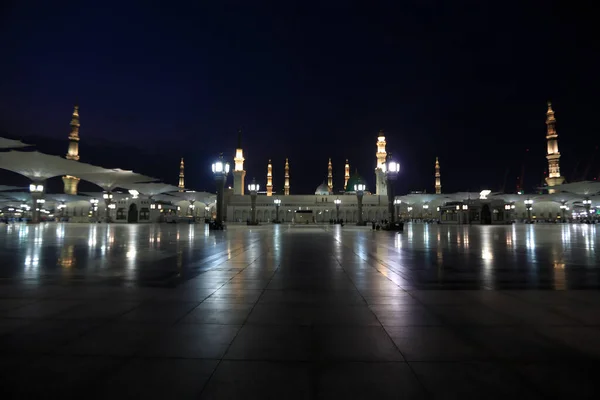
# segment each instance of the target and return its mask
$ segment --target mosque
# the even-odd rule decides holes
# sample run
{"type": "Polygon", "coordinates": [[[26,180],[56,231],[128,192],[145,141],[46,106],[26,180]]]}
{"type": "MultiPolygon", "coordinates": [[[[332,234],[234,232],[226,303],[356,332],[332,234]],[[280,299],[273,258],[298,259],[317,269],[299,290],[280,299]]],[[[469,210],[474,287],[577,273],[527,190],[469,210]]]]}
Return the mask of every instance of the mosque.
{"type": "MultiPolygon", "coordinates": [[[[388,202],[388,187],[386,139],[384,132],[380,131],[376,138],[374,163],[375,188],[366,187],[366,182],[356,173],[352,175],[349,161],[345,161],[343,190],[333,191],[332,160],[328,160],[327,179],[310,194],[291,194],[291,178],[293,167],[289,160],[285,159],[283,194],[276,194],[273,183],[273,166],[270,159],[266,164],[265,187],[249,185],[253,190],[250,194],[247,189],[244,153],[240,138],[233,161],[233,186],[223,192],[223,220],[229,223],[246,223],[254,218],[256,223],[329,223],[336,221],[351,223],[386,220],[391,218],[390,210],[403,221],[435,221],[445,224],[503,224],[515,221],[563,221],[577,219],[595,220],[599,206],[600,183],[593,181],[566,183],[560,171],[560,156],[555,115],[549,102],[546,114],[548,175],[544,194],[516,194],[494,193],[490,191],[443,193],[440,160],[436,158],[432,169],[434,193],[418,192],[395,196],[388,202]]],[[[30,189],[0,185],[0,219],[23,218],[36,222],[43,220],[60,220],[72,222],[95,222],[103,221],[133,223],[200,221],[215,218],[217,196],[212,193],[194,191],[185,187],[185,162],[180,159],[178,187],[162,183],[151,177],[120,169],[108,169],[79,162],[79,132],[80,128],[79,107],[75,106],[71,119],[68,150],[64,158],[33,151],[19,151],[28,145],[16,140],[0,138],[0,168],[15,172],[31,180],[30,189]],[[65,193],[54,194],[46,193],[45,180],[61,175],[65,193]],[[78,188],[81,179],[97,184],[103,191],[79,193],[78,188]]]]}

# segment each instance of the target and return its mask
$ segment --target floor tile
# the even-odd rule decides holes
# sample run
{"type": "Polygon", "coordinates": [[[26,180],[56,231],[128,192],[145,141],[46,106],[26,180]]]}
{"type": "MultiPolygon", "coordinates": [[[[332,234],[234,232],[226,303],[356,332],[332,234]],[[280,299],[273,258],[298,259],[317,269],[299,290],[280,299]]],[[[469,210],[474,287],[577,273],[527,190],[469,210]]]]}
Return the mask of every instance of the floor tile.
{"type": "Polygon", "coordinates": [[[71,321],[49,320],[29,320],[31,322],[4,335],[0,341],[0,353],[37,354],[54,352],[62,346],[76,340],[86,333],[95,329],[99,326],[99,323],[94,321],[71,321]]]}
{"type": "Polygon", "coordinates": [[[78,305],[56,315],[54,317],[58,319],[112,319],[123,315],[139,306],[140,302],[121,302],[113,301],[97,300],[95,301],[87,301],[86,303],[78,305]]]}
{"type": "Polygon", "coordinates": [[[296,363],[249,361],[238,361],[224,360],[219,365],[199,399],[291,399],[312,399],[314,390],[311,383],[309,363],[296,363]]]}
{"type": "Polygon", "coordinates": [[[99,391],[99,398],[120,398],[126,393],[128,398],[185,399],[198,397],[217,364],[217,360],[201,360],[162,358],[154,359],[142,359],[136,358],[127,363],[109,379],[105,383],[99,391]]]}
{"type": "Polygon", "coordinates": [[[366,363],[354,362],[321,364],[319,369],[318,386],[318,391],[315,397],[321,399],[426,399],[426,393],[407,363],[399,362],[387,362],[383,363],[371,362],[366,363]]]}
{"type": "Polygon", "coordinates": [[[489,354],[484,348],[476,346],[473,342],[466,340],[460,335],[445,327],[386,327],[386,330],[404,357],[408,361],[462,361],[483,360],[491,358],[489,354]]]}
{"type": "Polygon", "coordinates": [[[133,355],[152,341],[167,329],[168,326],[156,324],[144,324],[117,322],[111,322],[89,332],[77,339],[57,350],[60,354],[83,355],[127,356],[133,355]]]}
{"type": "Polygon", "coordinates": [[[529,384],[521,379],[513,372],[501,365],[480,362],[476,363],[449,362],[441,363],[419,362],[411,362],[410,365],[425,388],[435,399],[465,399],[476,398],[483,395],[487,399],[505,399],[509,398],[532,399],[544,398],[541,394],[529,384]]]}
{"type": "Polygon", "coordinates": [[[45,299],[14,309],[5,310],[0,313],[3,317],[12,318],[48,318],[60,314],[81,304],[81,301],[63,300],[50,300],[45,299]]]}
{"type": "Polygon", "coordinates": [[[123,359],[106,357],[52,356],[45,356],[32,362],[19,374],[11,376],[11,380],[5,384],[3,390],[12,393],[13,398],[44,398],[49,395],[55,398],[75,398],[81,396],[81,392],[88,392],[88,396],[94,394],[93,387],[98,387],[99,383],[104,381],[105,377],[123,364],[123,359]]]}
{"type": "Polygon", "coordinates": [[[337,361],[405,361],[391,339],[382,327],[333,327],[331,328],[315,328],[312,348],[315,358],[320,360],[337,361]]]}
{"type": "Polygon", "coordinates": [[[244,325],[240,331],[225,355],[224,359],[251,360],[268,360],[272,361],[291,360],[302,361],[311,359],[313,354],[313,336],[312,329],[308,327],[294,326],[270,326],[244,325]]]}
{"type": "Polygon", "coordinates": [[[200,304],[197,302],[162,302],[158,303],[154,302],[147,302],[120,316],[119,320],[134,322],[155,322],[174,323],[185,316],[192,310],[200,304]]]}
{"type": "Polygon", "coordinates": [[[206,358],[209,359],[221,359],[240,329],[240,326],[230,325],[208,325],[186,324],[179,324],[166,330],[152,340],[146,343],[144,347],[139,350],[138,355],[152,357],[206,358]]]}

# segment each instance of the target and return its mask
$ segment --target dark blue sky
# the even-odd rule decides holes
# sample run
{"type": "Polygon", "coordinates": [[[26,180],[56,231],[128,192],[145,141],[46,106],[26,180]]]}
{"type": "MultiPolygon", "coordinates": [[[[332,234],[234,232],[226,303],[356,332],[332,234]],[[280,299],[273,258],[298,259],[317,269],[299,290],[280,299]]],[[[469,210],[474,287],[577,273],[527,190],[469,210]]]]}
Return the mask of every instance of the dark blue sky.
{"type": "MultiPolygon", "coordinates": [[[[211,2],[211,6],[196,5],[203,2],[16,2],[2,7],[0,21],[0,130],[14,136],[39,135],[66,141],[73,102],[81,107],[81,138],[88,143],[123,144],[140,150],[126,159],[107,153],[105,165],[131,168],[177,183],[177,157],[186,156],[188,185],[211,189],[209,165],[218,152],[232,158],[239,127],[243,127],[248,176],[264,184],[267,159],[273,158],[276,189],[282,189],[284,157],[290,157],[293,193],[310,192],[326,177],[327,157],[333,157],[336,187],[342,184],[345,157],[373,184],[375,141],[379,128],[387,132],[388,148],[403,165],[397,190],[433,190],[433,167],[436,154],[441,160],[444,191],[501,189],[506,174],[506,191],[513,191],[528,148],[525,185],[530,189],[541,182],[545,168],[545,111],[548,98],[555,104],[563,173],[570,180],[581,178],[597,143],[599,49],[590,2],[498,2],[476,1],[421,1],[387,2],[354,9],[341,1],[313,7],[303,2],[253,2],[211,2]],[[134,161],[152,154],[164,155],[150,168],[139,170],[134,161]]],[[[586,178],[598,177],[600,163],[595,159],[586,178]]],[[[82,160],[95,150],[88,146],[82,160]]]]}

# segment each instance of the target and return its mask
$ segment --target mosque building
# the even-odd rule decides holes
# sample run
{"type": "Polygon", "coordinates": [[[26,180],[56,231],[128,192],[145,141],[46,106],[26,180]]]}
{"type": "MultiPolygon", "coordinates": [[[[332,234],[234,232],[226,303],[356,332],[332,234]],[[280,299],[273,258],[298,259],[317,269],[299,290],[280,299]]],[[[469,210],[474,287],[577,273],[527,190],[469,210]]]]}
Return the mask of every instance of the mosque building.
{"type": "MultiPolygon", "coordinates": [[[[264,223],[279,220],[283,222],[295,222],[298,211],[311,222],[318,223],[327,223],[332,220],[340,220],[351,223],[358,221],[358,199],[354,190],[354,185],[360,182],[365,183],[358,174],[350,175],[350,164],[346,158],[344,168],[344,189],[336,191],[333,185],[333,163],[331,158],[328,159],[326,180],[316,187],[314,194],[291,194],[291,186],[290,161],[286,157],[284,167],[284,181],[283,194],[279,195],[274,192],[273,185],[273,166],[270,159],[267,164],[266,187],[266,194],[257,194],[256,209],[257,220],[264,223]],[[275,199],[280,200],[279,213],[278,219],[275,199]],[[341,200],[337,206],[335,200],[341,200]]],[[[386,144],[384,132],[380,131],[377,138],[375,159],[376,193],[372,194],[368,187],[362,200],[363,214],[363,221],[379,221],[388,219],[387,189],[384,168],[387,154],[385,148],[386,144]]],[[[251,196],[241,190],[245,178],[243,151],[240,144],[240,138],[235,154],[233,180],[233,192],[226,196],[226,221],[244,223],[251,218],[251,196]],[[236,173],[236,171],[244,171],[243,173],[236,173]]]]}
{"type": "MultiPolygon", "coordinates": [[[[161,183],[151,177],[119,169],[106,169],[81,162],[79,153],[80,111],[76,104],[72,113],[67,153],[64,158],[33,151],[21,152],[18,148],[30,146],[15,140],[0,138],[0,168],[23,175],[31,181],[30,192],[23,192],[21,188],[0,185],[0,217],[11,215],[31,215],[55,217],[72,222],[107,221],[116,222],[174,222],[178,220],[197,221],[214,217],[216,208],[216,194],[186,189],[184,158],[180,160],[178,186],[161,183]],[[62,175],[65,193],[53,194],[45,193],[45,180],[62,175]],[[103,189],[99,192],[78,193],[79,180],[90,181],[103,189]]],[[[548,171],[546,186],[537,191],[548,191],[541,194],[518,194],[494,193],[490,191],[446,193],[442,191],[440,160],[435,157],[431,193],[418,192],[394,196],[395,213],[403,220],[426,221],[455,224],[502,224],[514,221],[562,221],[577,218],[595,219],[600,207],[600,182],[590,181],[566,183],[560,171],[560,156],[555,114],[549,102],[546,113],[546,140],[548,171]]],[[[273,181],[273,165],[270,158],[267,162],[265,191],[256,194],[256,216],[259,223],[279,222],[328,223],[336,219],[351,223],[359,222],[358,197],[354,189],[356,184],[367,182],[356,173],[351,174],[349,159],[344,160],[344,188],[335,188],[333,184],[334,159],[328,158],[326,179],[319,184],[313,193],[293,194],[291,183],[292,164],[287,157],[283,166],[284,178],[282,193],[277,193],[273,181]]],[[[375,188],[366,188],[362,200],[362,221],[379,221],[389,219],[385,163],[388,155],[385,134],[380,130],[375,142],[375,188]]],[[[252,196],[246,189],[243,147],[239,130],[233,165],[233,187],[224,194],[224,220],[228,223],[246,223],[251,217],[252,196]]]]}

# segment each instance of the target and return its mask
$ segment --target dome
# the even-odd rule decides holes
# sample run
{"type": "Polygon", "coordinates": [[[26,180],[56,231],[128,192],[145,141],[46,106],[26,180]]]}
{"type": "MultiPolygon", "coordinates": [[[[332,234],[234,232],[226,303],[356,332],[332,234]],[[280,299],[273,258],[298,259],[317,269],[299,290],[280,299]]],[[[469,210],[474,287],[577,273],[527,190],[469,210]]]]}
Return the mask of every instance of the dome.
{"type": "MultiPolygon", "coordinates": [[[[349,177],[346,188],[345,192],[348,193],[355,193],[354,186],[359,183],[362,183],[366,185],[366,181],[361,178],[361,176],[356,173],[354,173],[349,177]]],[[[365,192],[369,190],[366,188],[365,192]]]]}
{"type": "Polygon", "coordinates": [[[322,184],[317,187],[315,191],[315,195],[330,195],[329,188],[324,181],[322,184]]]}

